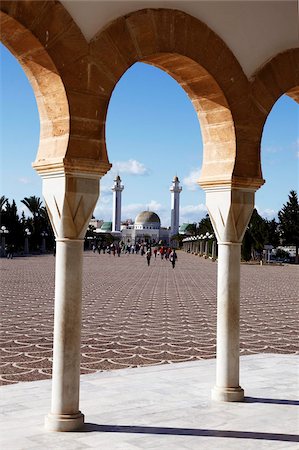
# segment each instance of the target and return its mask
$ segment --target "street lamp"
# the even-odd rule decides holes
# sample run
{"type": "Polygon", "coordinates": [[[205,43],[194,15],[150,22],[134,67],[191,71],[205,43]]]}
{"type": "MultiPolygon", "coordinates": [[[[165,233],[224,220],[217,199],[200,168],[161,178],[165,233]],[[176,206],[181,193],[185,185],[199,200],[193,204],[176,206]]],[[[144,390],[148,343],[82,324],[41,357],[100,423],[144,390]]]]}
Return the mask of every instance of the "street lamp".
{"type": "Polygon", "coordinates": [[[25,231],[25,235],[24,252],[25,254],[29,254],[29,241],[28,239],[31,234],[30,230],[28,229],[30,228],[26,228],[25,231]]]}
{"type": "Polygon", "coordinates": [[[41,234],[42,238],[42,242],[41,251],[42,253],[46,253],[46,238],[48,235],[46,231],[42,231],[41,234]]]}
{"type": "Polygon", "coordinates": [[[200,257],[203,256],[203,242],[204,236],[202,233],[198,238],[200,242],[199,243],[199,255],[200,257]]]}
{"type": "Polygon", "coordinates": [[[209,243],[210,233],[208,232],[206,232],[205,236],[204,234],[205,244],[204,257],[206,260],[209,256],[209,243]]]}
{"type": "Polygon", "coordinates": [[[212,244],[211,257],[212,261],[216,261],[217,255],[217,241],[215,239],[215,235],[212,233],[209,238],[212,240],[212,244]]]}
{"type": "Polygon", "coordinates": [[[3,225],[0,230],[1,236],[1,256],[5,257],[6,255],[5,241],[5,237],[9,232],[7,228],[3,225]]]}

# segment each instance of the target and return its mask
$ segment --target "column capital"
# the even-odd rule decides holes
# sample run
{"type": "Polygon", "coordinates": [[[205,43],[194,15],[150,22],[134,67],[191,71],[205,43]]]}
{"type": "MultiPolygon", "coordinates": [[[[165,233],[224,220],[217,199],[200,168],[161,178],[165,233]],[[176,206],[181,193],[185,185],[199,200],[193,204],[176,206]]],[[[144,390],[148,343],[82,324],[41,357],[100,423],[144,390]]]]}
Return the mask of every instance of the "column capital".
{"type": "Polygon", "coordinates": [[[41,160],[43,161],[38,160],[33,163],[32,166],[38,173],[42,178],[56,177],[62,174],[65,175],[72,175],[93,178],[91,177],[99,179],[109,171],[112,166],[110,163],[102,162],[93,159],[81,158],[51,158],[47,161],[41,160]]]}
{"type": "Polygon", "coordinates": [[[78,239],[62,238],[55,238],[56,242],[64,242],[68,243],[69,242],[81,244],[84,240],[82,237],[82,239],[78,239]]]}
{"type": "Polygon", "coordinates": [[[259,189],[265,182],[265,180],[261,178],[252,178],[236,177],[236,176],[220,179],[215,179],[212,177],[203,177],[201,176],[198,183],[202,189],[206,191],[212,189],[225,189],[223,188],[232,189],[247,189],[255,191],[259,189]]]}
{"type": "Polygon", "coordinates": [[[216,236],[219,244],[226,244],[228,245],[241,244],[244,234],[252,213],[254,206],[254,196],[256,189],[255,187],[243,187],[221,186],[214,186],[205,189],[206,193],[206,203],[216,236]]]}
{"type": "Polygon", "coordinates": [[[95,176],[95,173],[79,173],[59,171],[48,173],[43,175],[43,194],[46,206],[56,239],[61,240],[69,239],[82,241],[84,238],[86,230],[97,201],[99,194],[99,175],[95,176]]]}

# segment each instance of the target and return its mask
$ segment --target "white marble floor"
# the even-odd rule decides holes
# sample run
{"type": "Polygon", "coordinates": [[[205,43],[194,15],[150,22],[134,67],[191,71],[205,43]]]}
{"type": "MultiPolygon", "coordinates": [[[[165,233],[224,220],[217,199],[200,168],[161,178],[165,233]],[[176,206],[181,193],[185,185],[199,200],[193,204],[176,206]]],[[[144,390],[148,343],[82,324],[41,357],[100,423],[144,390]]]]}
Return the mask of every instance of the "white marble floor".
{"type": "Polygon", "coordinates": [[[157,449],[161,450],[248,449],[260,450],[267,449],[299,449],[299,379],[298,374],[299,356],[290,355],[259,354],[241,357],[241,385],[245,389],[246,401],[242,403],[213,403],[210,399],[210,391],[214,384],[215,372],[215,360],[208,360],[97,373],[81,376],[81,409],[85,416],[86,427],[82,432],[62,433],[47,433],[43,427],[44,416],[49,412],[50,404],[51,382],[47,380],[8,385],[0,388],[1,405],[0,424],[0,448],[4,450],[77,450],[82,449],[119,450],[157,449]]]}

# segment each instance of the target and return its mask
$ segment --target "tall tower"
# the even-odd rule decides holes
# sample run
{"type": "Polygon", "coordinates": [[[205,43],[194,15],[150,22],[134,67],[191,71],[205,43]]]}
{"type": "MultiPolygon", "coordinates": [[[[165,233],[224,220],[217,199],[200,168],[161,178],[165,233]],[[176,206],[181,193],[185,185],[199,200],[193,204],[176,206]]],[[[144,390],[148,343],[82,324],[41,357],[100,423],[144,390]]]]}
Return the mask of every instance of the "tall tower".
{"type": "Polygon", "coordinates": [[[170,235],[172,236],[179,233],[179,196],[182,189],[179,184],[179,180],[177,176],[175,176],[172,182],[172,186],[170,187],[171,197],[171,226],[170,235]]]}
{"type": "Polygon", "coordinates": [[[125,186],[121,185],[121,180],[119,175],[118,174],[114,180],[114,184],[112,188],[113,194],[113,214],[112,231],[120,231],[121,221],[121,192],[123,191],[124,187],[125,186]]]}

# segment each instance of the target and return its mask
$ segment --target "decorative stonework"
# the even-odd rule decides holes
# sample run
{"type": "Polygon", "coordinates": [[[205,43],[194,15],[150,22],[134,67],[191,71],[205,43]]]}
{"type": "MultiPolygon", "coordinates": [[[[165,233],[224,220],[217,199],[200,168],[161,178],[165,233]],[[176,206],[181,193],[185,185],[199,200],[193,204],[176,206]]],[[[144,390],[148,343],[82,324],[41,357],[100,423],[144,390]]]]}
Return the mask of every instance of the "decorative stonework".
{"type": "Polygon", "coordinates": [[[237,102],[245,101],[247,80],[238,63],[224,42],[202,22],[180,11],[163,9],[144,9],[115,20],[94,37],[90,43],[91,55],[99,69],[107,75],[111,82],[110,95],[116,83],[122,74],[135,62],[140,61],[157,66],[174,77],[187,93],[191,100],[198,115],[201,127],[204,144],[204,159],[201,177],[202,181],[214,182],[220,179],[228,182],[231,180],[237,151],[233,113],[230,103],[237,107],[237,102]],[[234,92],[234,86],[231,80],[238,80],[238,94],[234,92]],[[229,89],[232,100],[226,95],[225,88],[229,89]],[[223,70],[224,63],[227,71],[223,70]],[[99,67],[99,57],[101,62],[99,67]]]}
{"type": "Polygon", "coordinates": [[[223,188],[212,188],[210,189],[206,189],[206,202],[215,233],[217,237],[218,243],[226,242],[237,243],[241,243],[254,207],[254,191],[237,189],[223,188]]]}
{"type": "Polygon", "coordinates": [[[99,184],[98,177],[92,179],[86,175],[66,175],[63,173],[55,176],[43,177],[43,194],[53,229],[57,239],[67,238],[70,239],[83,239],[90,219],[95,207],[99,193],[99,184]]]}
{"type": "Polygon", "coordinates": [[[286,94],[299,104],[299,48],[294,48],[281,53],[275,56],[258,70],[254,75],[251,81],[251,95],[252,101],[256,108],[255,110],[256,116],[255,138],[258,143],[261,143],[263,129],[265,122],[275,103],[282,95],[286,94]]]}
{"type": "Polygon", "coordinates": [[[225,43],[208,27],[199,20],[181,11],[169,9],[145,9],[128,14],[113,21],[102,30],[88,43],[70,15],[59,2],[47,1],[39,2],[1,1],[1,39],[19,59],[33,86],[37,99],[41,121],[41,140],[35,168],[64,161],[81,159],[84,142],[84,158],[90,161],[90,166],[100,164],[109,170],[105,138],[105,126],[107,110],[112,91],[123,73],[135,62],[140,61],[155,65],[173,76],[187,92],[197,112],[201,126],[204,144],[204,155],[200,184],[205,187],[222,184],[241,187],[246,186],[257,188],[263,184],[260,162],[260,143],[264,123],[275,101],[285,92],[298,101],[299,71],[299,49],[291,49],[276,56],[258,71],[250,82],[245,76],[237,60],[225,43]]]}
{"type": "Polygon", "coordinates": [[[90,161],[88,165],[106,173],[110,167],[104,142],[104,132],[103,123],[98,114],[98,110],[107,107],[109,99],[96,91],[97,80],[93,77],[89,54],[89,46],[81,32],[69,14],[59,2],[49,1],[35,2],[13,1],[2,1],[1,6],[1,40],[12,52],[18,59],[27,75],[35,93],[40,116],[41,132],[39,149],[34,167],[40,170],[48,170],[49,166],[59,164],[72,165],[73,160],[82,160],[82,148],[84,147],[84,161],[90,161]]]}

